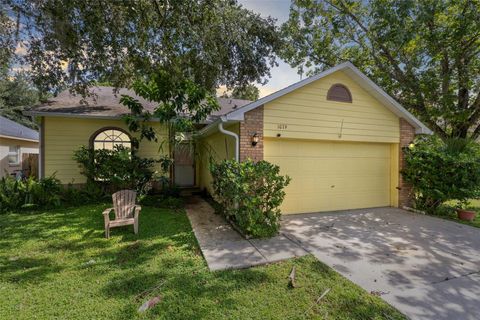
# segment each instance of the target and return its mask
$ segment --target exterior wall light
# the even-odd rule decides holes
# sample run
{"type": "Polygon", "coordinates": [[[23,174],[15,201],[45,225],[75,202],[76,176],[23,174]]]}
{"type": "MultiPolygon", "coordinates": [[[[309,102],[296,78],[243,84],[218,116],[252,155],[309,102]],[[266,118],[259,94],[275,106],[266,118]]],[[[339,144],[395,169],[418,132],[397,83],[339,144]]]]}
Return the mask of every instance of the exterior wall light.
{"type": "Polygon", "coordinates": [[[251,138],[251,144],[252,146],[256,146],[257,145],[259,141],[259,137],[257,133],[254,133],[252,137],[251,138]]]}

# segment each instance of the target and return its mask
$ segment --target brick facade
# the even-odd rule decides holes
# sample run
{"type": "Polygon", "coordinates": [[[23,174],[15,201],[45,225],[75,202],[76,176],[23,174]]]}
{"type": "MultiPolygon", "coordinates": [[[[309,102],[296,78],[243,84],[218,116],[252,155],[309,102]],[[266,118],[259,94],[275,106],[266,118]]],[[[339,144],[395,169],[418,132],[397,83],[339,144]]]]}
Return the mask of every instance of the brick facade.
{"type": "MultiPolygon", "coordinates": [[[[400,117],[400,139],[399,162],[399,167],[400,171],[404,168],[405,164],[405,160],[404,155],[403,148],[408,146],[414,139],[415,135],[415,128],[404,119],[400,117]]],[[[401,208],[405,206],[412,207],[412,186],[404,181],[403,176],[399,173],[399,187],[398,185],[399,192],[398,196],[399,200],[399,207],[401,208]]]]}
{"type": "Polygon", "coordinates": [[[243,161],[249,158],[255,161],[263,160],[263,152],[264,148],[263,137],[263,106],[260,106],[244,114],[244,121],[240,121],[240,128],[239,132],[240,140],[240,161],[243,161]],[[256,133],[258,136],[259,140],[256,146],[252,146],[252,136],[256,133]]]}

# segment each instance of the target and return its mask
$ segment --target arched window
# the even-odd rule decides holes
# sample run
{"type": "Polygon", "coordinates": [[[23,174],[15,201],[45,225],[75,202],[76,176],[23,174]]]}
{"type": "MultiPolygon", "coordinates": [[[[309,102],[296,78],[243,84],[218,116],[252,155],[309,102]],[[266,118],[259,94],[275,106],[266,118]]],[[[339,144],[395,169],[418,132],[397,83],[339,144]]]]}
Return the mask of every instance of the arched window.
{"type": "Polygon", "coordinates": [[[113,150],[114,146],[119,145],[117,146],[122,146],[131,149],[132,145],[131,139],[127,132],[119,128],[104,128],[92,134],[91,142],[91,146],[95,149],[104,149],[113,150]]]}
{"type": "Polygon", "coordinates": [[[351,103],[352,101],[352,96],[349,90],[345,85],[341,84],[333,84],[328,91],[327,96],[327,100],[342,102],[346,102],[351,103]]]}

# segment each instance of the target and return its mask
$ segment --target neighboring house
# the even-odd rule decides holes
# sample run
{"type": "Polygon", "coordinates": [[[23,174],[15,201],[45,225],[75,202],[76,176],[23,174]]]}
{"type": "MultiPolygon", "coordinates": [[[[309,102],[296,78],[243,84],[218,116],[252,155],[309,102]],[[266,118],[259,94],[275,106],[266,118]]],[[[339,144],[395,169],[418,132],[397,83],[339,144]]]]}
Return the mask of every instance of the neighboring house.
{"type": "Polygon", "coordinates": [[[38,161],[39,145],[39,136],[38,132],[15,122],[4,117],[0,116],[0,178],[6,175],[20,175],[22,172],[27,175],[36,175],[37,173],[38,164],[34,161],[38,161]]]}
{"type": "MultiPolygon", "coordinates": [[[[210,160],[237,159],[241,161],[250,158],[256,161],[263,159],[279,165],[283,174],[287,174],[293,179],[286,189],[286,197],[281,209],[285,214],[389,206],[403,206],[409,203],[410,189],[403,181],[399,172],[402,167],[403,147],[408,146],[416,134],[431,134],[430,130],[395,101],[350,63],[345,63],[306,79],[254,102],[242,100],[219,99],[222,109],[208,118],[196,139],[196,152],[186,152],[181,147],[171,151],[164,143],[159,153],[159,143],[142,141],[139,150],[139,156],[158,157],[169,152],[173,155],[175,164],[171,174],[173,181],[180,186],[194,186],[211,191],[210,160]]],[[[72,97],[66,92],[29,113],[41,117],[42,165],[44,175],[55,174],[64,183],[82,183],[86,180],[81,175],[78,166],[72,158],[73,151],[85,144],[100,148],[120,142],[129,144],[130,135],[121,117],[129,111],[119,103],[119,96],[114,96],[112,88],[99,87],[94,89],[97,95],[96,101],[90,100],[88,105],[81,105],[79,97],[72,97]]],[[[166,137],[166,130],[152,120],[153,125],[161,136],[166,137]]],[[[150,110],[154,106],[139,98],[150,110]]],[[[133,93],[122,89],[119,94],[133,93]]]]}

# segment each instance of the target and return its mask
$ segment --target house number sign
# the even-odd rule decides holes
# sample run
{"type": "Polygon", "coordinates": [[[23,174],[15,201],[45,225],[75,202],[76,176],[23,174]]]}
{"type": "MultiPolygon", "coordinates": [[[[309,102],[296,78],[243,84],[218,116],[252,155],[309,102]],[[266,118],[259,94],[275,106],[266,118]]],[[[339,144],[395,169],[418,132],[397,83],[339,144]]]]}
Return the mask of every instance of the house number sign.
{"type": "Polygon", "coordinates": [[[287,124],[278,124],[277,127],[279,130],[286,130],[287,128],[287,124]]]}

